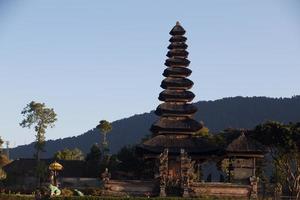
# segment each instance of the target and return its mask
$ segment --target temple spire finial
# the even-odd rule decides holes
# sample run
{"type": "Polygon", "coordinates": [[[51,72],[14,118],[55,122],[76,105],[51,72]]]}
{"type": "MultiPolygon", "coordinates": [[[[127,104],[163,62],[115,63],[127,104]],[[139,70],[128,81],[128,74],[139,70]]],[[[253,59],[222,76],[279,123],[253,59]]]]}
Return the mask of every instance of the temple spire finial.
{"type": "Polygon", "coordinates": [[[179,21],[176,21],[176,26],[180,26],[181,25],[179,21]]]}

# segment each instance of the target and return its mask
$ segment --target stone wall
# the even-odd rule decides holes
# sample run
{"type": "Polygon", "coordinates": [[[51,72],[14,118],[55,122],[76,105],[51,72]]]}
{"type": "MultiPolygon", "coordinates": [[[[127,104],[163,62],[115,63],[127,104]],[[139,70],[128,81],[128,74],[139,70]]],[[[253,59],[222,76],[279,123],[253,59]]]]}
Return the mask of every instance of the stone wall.
{"type": "Polygon", "coordinates": [[[153,196],[158,194],[157,188],[156,187],[158,184],[153,181],[132,180],[131,180],[109,180],[109,181],[105,183],[104,187],[107,192],[111,192],[107,194],[115,195],[119,195],[124,196],[124,195],[143,196],[153,196]]]}
{"type": "Polygon", "coordinates": [[[101,185],[101,180],[98,178],[83,178],[77,177],[79,178],[73,177],[63,177],[58,179],[62,187],[100,187],[101,185]]]}
{"type": "Polygon", "coordinates": [[[207,196],[230,197],[235,197],[244,198],[248,199],[251,193],[252,189],[253,188],[249,185],[239,185],[228,183],[202,183],[196,182],[198,183],[191,183],[190,186],[190,196],[193,197],[207,196]]]}

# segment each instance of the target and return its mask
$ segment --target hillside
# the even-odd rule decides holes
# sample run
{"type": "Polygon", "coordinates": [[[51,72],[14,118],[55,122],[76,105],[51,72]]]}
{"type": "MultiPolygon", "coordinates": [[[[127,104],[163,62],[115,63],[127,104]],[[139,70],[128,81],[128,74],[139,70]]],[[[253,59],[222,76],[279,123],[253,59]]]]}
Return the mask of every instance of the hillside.
{"type": "MultiPolygon", "coordinates": [[[[195,119],[203,121],[208,128],[213,132],[217,132],[226,128],[253,128],[254,126],[267,120],[273,120],[286,123],[300,121],[300,96],[296,96],[291,98],[279,98],[257,97],[236,97],[228,98],[212,101],[201,101],[194,104],[199,108],[195,119]]],[[[110,148],[113,153],[117,152],[124,145],[139,143],[144,136],[151,133],[148,130],[157,117],[155,115],[153,112],[136,115],[128,118],[115,121],[112,123],[113,129],[108,137],[110,144],[110,148]]],[[[73,148],[77,147],[86,152],[88,152],[91,145],[100,140],[99,134],[96,130],[92,129],[81,135],[55,140],[49,140],[46,144],[46,152],[44,153],[44,157],[51,157],[55,152],[64,148],[73,148]]],[[[32,157],[33,153],[33,144],[23,145],[10,150],[10,154],[12,158],[27,157],[32,157]]]]}

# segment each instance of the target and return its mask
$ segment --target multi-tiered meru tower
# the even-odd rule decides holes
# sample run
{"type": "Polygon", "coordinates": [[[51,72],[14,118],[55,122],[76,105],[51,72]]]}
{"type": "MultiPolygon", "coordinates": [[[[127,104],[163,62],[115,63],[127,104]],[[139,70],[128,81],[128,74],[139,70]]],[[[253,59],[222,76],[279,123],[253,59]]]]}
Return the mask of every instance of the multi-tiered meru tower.
{"type": "Polygon", "coordinates": [[[201,128],[201,124],[194,120],[192,117],[196,113],[197,109],[194,105],[190,104],[195,96],[189,89],[193,87],[193,82],[187,78],[193,72],[188,68],[190,61],[186,58],[188,57],[187,46],[186,42],[187,38],[183,36],[185,31],[178,21],[169,34],[173,36],[168,40],[172,43],[168,47],[169,50],[167,54],[168,59],[164,62],[168,69],[164,70],[163,74],[166,78],[162,81],[161,86],[164,90],[159,94],[159,100],[163,101],[165,102],[158,106],[155,113],[161,118],[157,122],[152,125],[151,130],[155,135],[166,135],[171,136],[190,135],[197,131],[201,128]]]}
{"type": "Polygon", "coordinates": [[[158,106],[155,112],[160,118],[151,126],[152,138],[141,145],[145,157],[156,157],[166,149],[168,149],[168,154],[178,155],[183,148],[188,154],[197,154],[200,146],[203,148],[201,141],[194,137],[193,138],[194,133],[201,129],[203,126],[192,118],[197,111],[197,109],[191,102],[195,96],[190,90],[194,83],[188,78],[192,72],[188,67],[190,62],[187,58],[188,56],[186,40],[184,28],[177,22],[170,32],[171,37],[169,41],[170,41],[169,49],[165,63],[167,67],[164,71],[163,74],[166,78],[162,81],[161,86],[164,90],[159,95],[159,100],[164,102],[158,106]]]}

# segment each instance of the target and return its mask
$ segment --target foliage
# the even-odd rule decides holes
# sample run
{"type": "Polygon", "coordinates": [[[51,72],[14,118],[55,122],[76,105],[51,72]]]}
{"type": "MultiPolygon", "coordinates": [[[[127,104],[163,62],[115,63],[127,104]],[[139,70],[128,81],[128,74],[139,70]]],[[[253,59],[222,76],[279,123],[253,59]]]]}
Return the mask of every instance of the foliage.
{"type": "Polygon", "coordinates": [[[96,162],[100,162],[101,158],[101,151],[98,145],[99,144],[96,144],[92,145],[92,146],[89,153],[88,153],[86,157],[86,161],[92,161],[96,163],[96,162]]]}
{"type": "Polygon", "coordinates": [[[2,150],[2,146],[4,142],[0,136],[0,181],[6,179],[7,175],[5,171],[1,168],[10,162],[9,161],[9,160],[6,155],[3,154],[2,150]]]}
{"type": "Polygon", "coordinates": [[[71,149],[65,148],[64,150],[58,151],[54,154],[54,159],[61,160],[84,160],[84,156],[83,152],[79,149],[77,148],[71,149]]]}
{"type": "Polygon", "coordinates": [[[48,127],[48,126],[53,127],[56,120],[57,120],[56,115],[56,114],[52,108],[47,108],[44,103],[39,103],[32,101],[25,107],[21,113],[24,117],[24,118],[20,124],[20,126],[24,128],[25,127],[30,128],[34,125],[35,132],[37,133],[36,136],[36,142],[35,147],[37,150],[37,154],[44,149],[45,143],[45,132],[48,127]]]}
{"type": "Polygon", "coordinates": [[[61,195],[64,196],[69,196],[67,197],[72,196],[74,195],[74,194],[72,190],[65,188],[61,190],[61,195]]]}
{"type": "Polygon", "coordinates": [[[116,156],[118,161],[117,170],[126,173],[128,177],[126,178],[148,178],[153,176],[154,170],[154,164],[155,163],[150,160],[144,160],[139,156],[136,153],[136,146],[125,146],[118,152],[116,156]]]}
{"type": "Polygon", "coordinates": [[[139,171],[140,165],[142,164],[140,159],[135,154],[135,146],[125,146],[118,152],[117,157],[120,163],[119,164],[118,169],[122,171],[127,172],[139,171]]]}
{"type": "Polygon", "coordinates": [[[4,142],[2,138],[1,137],[0,135],[0,152],[2,150],[2,146],[4,142]]]}
{"type": "Polygon", "coordinates": [[[300,145],[299,147],[300,135],[300,123],[280,124],[282,123],[269,121],[263,124],[257,126],[254,131],[254,137],[269,148],[273,161],[274,168],[274,182],[283,185],[287,186],[291,194],[300,197],[300,157],[299,153],[300,145]]]}
{"type": "Polygon", "coordinates": [[[111,131],[112,130],[112,126],[111,123],[105,120],[101,120],[99,123],[96,128],[98,128],[102,134],[103,135],[102,148],[103,148],[102,150],[104,155],[108,155],[107,154],[109,151],[108,143],[107,138],[107,133],[111,131]]]}
{"type": "Polygon", "coordinates": [[[14,195],[4,194],[0,194],[0,200],[34,200],[34,197],[31,195],[14,195]]]}
{"type": "Polygon", "coordinates": [[[218,169],[225,173],[228,176],[224,177],[227,178],[224,180],[230,182],[230,180],[234,175],[234,173],[232,169],[232,160],[227,158],[220,160],[217,164],[218,169]]]}
{"type": "MultiPolygon", "coordinates": [[[[54,197],[50,199],[55,200],[125,200],[123,199],[132,200],[182,200],[183,198],[181,197],[156,197],[152,198],[144,197],[113,197],[93,196],[87,196],[81,197],[75,196],[69,197],[65,196],[67,197],[54,197]]],[[[33,196],[25,195],[5,195],[1,194],[0,196],[0,200],[34,200],[34,198],[33,196]]],[[[195,198],[185,198],[183,199],[186,200],[228,200],[239,199],[241,198],[237,198],[231,197],[233,198],[227,197],[211,197],[203,196],[205,197],[195,198]]]]}
{"type": "Polygon", "coordinates": [[[201,137],[209,137],[210,135],[210,130],[206,127],[202,121],[200,123],[202,124],[202,128],[198,131],[195,133],[194,132],[194,136],[201,137]]]}
{"type": "Polygon", "coordinates": [[[103,190],[99,188],[85,188],[83,191],[84,194],[87,195],[97,196],[101,196],[103,192],[103,190]]]}
{"type": "Polygon", "coordinates": [[[112,130],[112,126],[110,122],[109,124],[109,122],[105,120],[102,120],[98,123],[100,124],[96,127],[99,128],[101,132],[106,134],[107,133],[111,131],[112,130]]]}
{"type": "Polygon", "coordinates": [[[54,127],[54,123],[57,121],[56,114],[52,108],[47,108],[45,104],[32,101],[25,107],[21,113],[24,117],[24,118],[20,124],[20,126],[24,128],[24,127],[31,128],[33,125],[36,133],[36,140],[35,147],[36,151],[37,167],[37,182],[38,186],[40,186],[40,182],[41,176],[44,174],[39,174],[43,171],[40,168],[40,164],[39,162],[40,158],[40,154],[43,150],[44,152],[45,142],[45,133],[47,128],[50,127],[50,128],[54,127]]]}
{"type": "Polygon", "coordinates": [[[101,151],[98,145],[99,144],[93,144],[91,148],[89,153],[87,154],[86,159],[87,165],[87,169],[90,175],[91,175],[95,177],[100,176],[100,171],[99,167],[101,162],[101,151]]]}
{"type": "Polygon", "coordinates": [[[0,169],[0,181],[6,179],[7,175],[5,171],[1,168],[0,169]]]}
{"type": "Polygon", "coordinates": [[[11,162],[5,154],[0,154],[0,167],[2,167],[6,165],[11,162]]]}
{"type": "Polygon", "coordinates": [[[42,181],[46,181],[46,180],[48,177],[48,165],[46,165],[46,163],[42,161],[38,162],[35,168],[36,177],[37,175],[42,181]]]}

